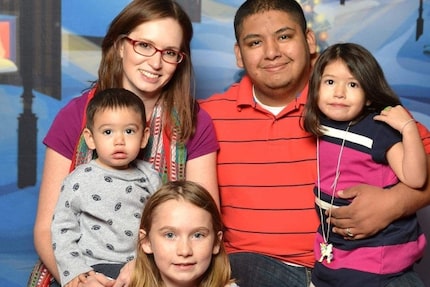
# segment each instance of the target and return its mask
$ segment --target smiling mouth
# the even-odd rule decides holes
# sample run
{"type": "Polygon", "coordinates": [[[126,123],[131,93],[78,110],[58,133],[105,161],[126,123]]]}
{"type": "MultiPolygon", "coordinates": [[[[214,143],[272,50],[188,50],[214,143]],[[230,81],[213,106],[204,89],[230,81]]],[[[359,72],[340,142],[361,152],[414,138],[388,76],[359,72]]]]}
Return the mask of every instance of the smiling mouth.
{"type": "Polygon", "coordinates": [[[160,76],[156,74],[151,73],[143,70],[139,70],[140,73],[149,78],[154,79],[159,78],[160,76]]]}
{"type": "Polygon", "coordinates": [[[277,63],[279,64],[274,64],[265,66],[264,69],[270,71],[279,71],[284,69],[287,64],[283,63],[277,63]]]}

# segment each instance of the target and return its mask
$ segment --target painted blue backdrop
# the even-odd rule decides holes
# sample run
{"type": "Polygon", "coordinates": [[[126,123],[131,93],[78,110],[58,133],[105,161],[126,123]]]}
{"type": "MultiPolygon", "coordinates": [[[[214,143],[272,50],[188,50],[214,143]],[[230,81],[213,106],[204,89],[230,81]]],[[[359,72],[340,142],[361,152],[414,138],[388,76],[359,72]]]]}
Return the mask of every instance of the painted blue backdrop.
{"type": "MultiPolygon", "coordinates": [[[[0,178],[0,286],[25,286],[29,272],[37,257],[33,246],[32,231],[43,164],[44,148],[41,142],[58,110],[72,98],[76,96],[95,79],[100,55],[97,40],[103,36],[110,21],[130,0],[106,0],[102,2],[98,0],[62,0],[62,15],[61,100],[34,91],[32,111],[37,116],[37,180],[35,185],[22,188],[17,188],[18,118],[23,109],[21,95],[23,91],[22,87],[6,83],[0,84],[0,178]]],[[[341,41],[358,42],[373,52],[382,66],[390,83],[406,105],[418,120],[430,128],[430,0],[422,0],[422,9],[423,32],[417,41],[416,34],[417,20],[419,16],[419,0],[347,0],[343,6],[338,0],[315,0],[313,1],[297,1],[303,4],[311,26],[318,34],[321,49],[330,44],[341,41]]],[[[236,66],[233,51],[234,37],[232,20],[236,9],[244,1],[232,0],[202,0],[201,21],[194,23],[195,35],[192,44],[192,57],[197,78],[197,96],[202,98],[225,89],[238,78],[239,71],[236,66]]],[[[416,267],[426,284],[430,287],[430,276],[427,271],[430,266],[430,254],[416,267]]],[[[426,207],[419,215],[426,233],[430,235],[430,210],[426,207]]],[[[0,7],[0,21],[2,12],[0,7]]]]}

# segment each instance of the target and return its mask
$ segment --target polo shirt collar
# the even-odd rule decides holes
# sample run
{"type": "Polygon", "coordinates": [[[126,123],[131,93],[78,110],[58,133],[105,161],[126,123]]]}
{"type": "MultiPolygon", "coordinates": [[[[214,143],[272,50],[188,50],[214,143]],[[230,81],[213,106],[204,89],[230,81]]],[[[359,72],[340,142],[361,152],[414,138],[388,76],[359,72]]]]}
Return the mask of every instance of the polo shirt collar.
{"type": "MultiPolygon", "coordinates": [[[[255,107],[256,103],[254,100],[253,95],[253,85],[250,79],[247,75],[244,75],[242,79],[239,84],[239,91],[236,103],[238,107],[242,106],[250,106],[255,107]]],[[[307,98],[308,88],[309,88],[308,84],[307,84],[300,94],[297,96],[296,101],[296,106],[305,105],[307,98]]]]}

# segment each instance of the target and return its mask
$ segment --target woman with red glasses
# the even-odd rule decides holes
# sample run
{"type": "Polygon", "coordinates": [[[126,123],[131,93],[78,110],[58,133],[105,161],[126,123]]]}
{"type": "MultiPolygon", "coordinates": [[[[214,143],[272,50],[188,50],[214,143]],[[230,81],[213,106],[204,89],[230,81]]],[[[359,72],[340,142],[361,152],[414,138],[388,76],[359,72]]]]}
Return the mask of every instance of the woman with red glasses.
{"type": "Polygon", "coordinates": [[[40,190],[38,207],[34,230],[35,247],[42,261],[54,278],[59,279],[52,248],[50,228],[54,208],[58,198],[62,181],[75,166],[88,161],[95,156],[86,146],[81,134],[85,121],[85,108],[94,93],[109,88],[124,88],[133,92],[141,98],[144,103],[150,130],[150,137],[147,147],[141,152],[141,158],[151,163],[164,182],[181,179],[185,179],[199,183],[209,191],[219,206],[219,200],[216,171],[216,155],[218,145],[211,120],[207,113],[200,109],[193,95],[194,78],[190,52],[190,44],[193,33],[191,21],[185,12],[174,0],[135,0],[123,9],[111,23],[102,44],[102,57],[98,72],[98,80],[82,95],[70,101],[57,115],[43,142],[47,146],[40,190]]]}

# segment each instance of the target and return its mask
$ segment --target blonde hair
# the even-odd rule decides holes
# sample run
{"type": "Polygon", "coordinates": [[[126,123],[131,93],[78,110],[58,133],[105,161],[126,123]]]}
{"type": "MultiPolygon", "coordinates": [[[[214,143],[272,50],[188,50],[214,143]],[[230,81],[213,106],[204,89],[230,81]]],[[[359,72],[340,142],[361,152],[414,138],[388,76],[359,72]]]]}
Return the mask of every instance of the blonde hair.
{"type": "MultiPolygon", "coordinates": [[[[169,200],[183,200],[205,210],[211,215],[213,228],[216,235],[223,230],[222,220],[216,204],[209,192],[201,186],[195,183],[188,181],[173,181],[165,184],[155,193],[149,199],[145,205],[140,225],[140,229],[144,229],[148,235],[151,230],[154,210],[160,205],[169,200]]],[[[160,273],[156,265],[153,255],[144,253],[141,247],[143,238],[140,238],[137,247],[137,258],[132,278],[129,287],[151,287],[164,286],[160,273]]],[[[220,249],[218,253],[213,255],[209,267],[202,277],[199,287],[204,287],[225,286],[234,282],[231,278],[231,272],[230,263],[222,241],[216,236],[216,240],[215,244],[220,244],[220,249]]]]}

